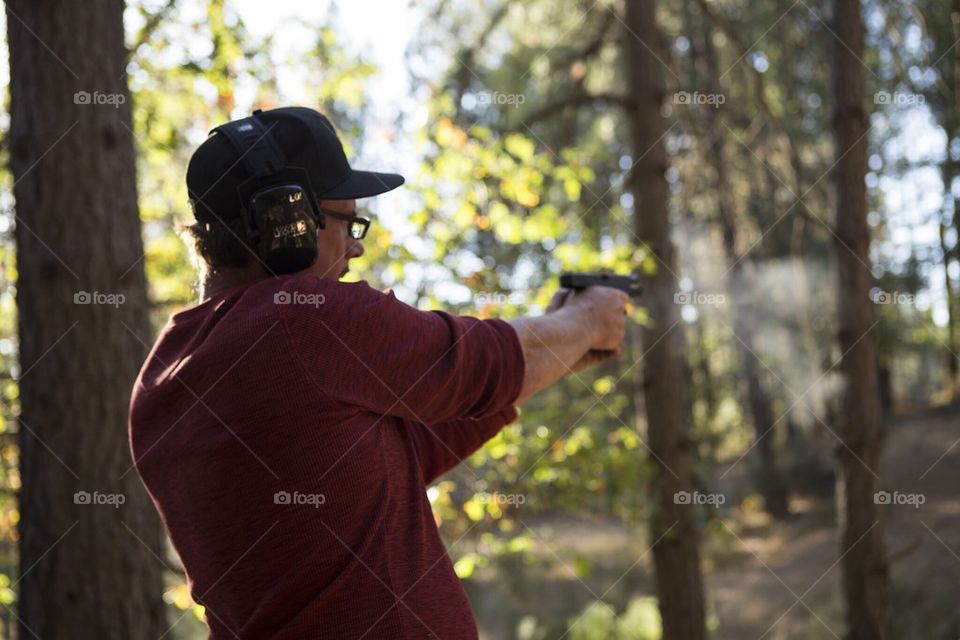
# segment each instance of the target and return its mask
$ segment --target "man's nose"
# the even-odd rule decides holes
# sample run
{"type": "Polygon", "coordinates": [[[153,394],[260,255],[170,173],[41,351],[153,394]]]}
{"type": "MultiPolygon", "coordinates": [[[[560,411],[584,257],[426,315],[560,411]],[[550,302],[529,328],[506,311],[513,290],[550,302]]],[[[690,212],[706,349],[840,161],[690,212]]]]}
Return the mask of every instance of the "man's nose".
{"type": "Polygon", "coordinates": [[[348,258],[354,258],[362,256],[364,252],[364,248],[362,242],[356,239],[350,238],[347,253],[348,258]]]}

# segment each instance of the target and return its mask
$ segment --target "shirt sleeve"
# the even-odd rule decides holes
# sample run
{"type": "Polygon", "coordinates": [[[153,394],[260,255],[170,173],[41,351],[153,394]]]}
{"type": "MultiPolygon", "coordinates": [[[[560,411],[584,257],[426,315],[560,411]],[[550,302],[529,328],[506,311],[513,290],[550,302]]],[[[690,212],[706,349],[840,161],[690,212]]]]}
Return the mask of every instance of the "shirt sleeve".
{"type": "Polygon", "coordinates": [[[460,419],[483,418],[513,405],[521,390],[525,365],[520,341],[512,325],[502,320],[458,316],[442,311],[423,311],[397,300],[393,292],[380,292],[364,282],[347,283],[303,275],[284,280],[274,298],[279,301],[281,322],[294,355],[316,387],[333,401],[424,424],[445,423],[460,419]]]}
{"type": "Polygon", "coordinates": [[[492,438],[506,425],[514,421],[518,415],[517,409],[512,405],[500,411],[480,419],[473,418],[432,425],[404,421],[404,426],[414,447],[425,482],[428,485],[480,448],[487,441],[492,438]]]}

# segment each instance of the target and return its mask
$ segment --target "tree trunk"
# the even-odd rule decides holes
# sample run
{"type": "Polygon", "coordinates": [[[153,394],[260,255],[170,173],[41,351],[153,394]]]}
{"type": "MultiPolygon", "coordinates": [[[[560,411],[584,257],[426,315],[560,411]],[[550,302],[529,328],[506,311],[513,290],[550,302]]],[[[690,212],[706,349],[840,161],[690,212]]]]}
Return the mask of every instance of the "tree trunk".
{"type": "MultiPolygon", "coordinates": [[[[724,127],[717,109],[707,109],[709,121],[709,137],[708,156],[716,171],[717,209],[722,231],[725,256],[729,265],[729,289],[731,297],[730,311],[734,330],[733,343],[739,357],[746,387],[745,398],[754,428],[757,452],[753,466],[754,484],[763,497],[766,511],[776,517],[788,516],[788,496],[784,479],[776,460],[774,414],[770,397],[762,381],[760,365],[754,349],[754,325],[749,320],[751,306],[748,300],[748,286],[746,268],[750,263],[748,258],[741,258],[737,251],[737,230],[731,191],[724,154],[724,127]]],[[[704,59],[707,65],[712,94],[721,92],[717,79],[720,75],[710,31],[706,30],[704,37],[704,59]]]]}
{"type": "Polygon", "coordinates": [[[646,249],[656,257],[657,271],[645,277],[645,303],[651,322],[641,330],[644,351],[643,382],[651,462],[655,469],[652,482],[655,506],[650,525],[665,640],[699,640],[705,638],[703,583],[701,574],[698,530],[692,504],[676,504],[675,493],[692,491],[691,447],[684,403],[686,398],[682,371],[684,352],[678,305],[673,301],[677,287],[675,250],[671,240],[668,216],[668,187],[665,177],[667,163],[664,142],[666,127],[660,111],[664,93],[662,60],[666,60],[655,20],[655,3],[650,0],[626,0],[623,54],[630,98],[635,106],[629,113],[634,166],[628,181],[634,200],[636,233],[646,249]]]}
{"type": "Polygon", "coordinates": [[[835,168],[837,195],[836,227],[837,305],[840,349],[843,354],[841,368],[844,379],[840,413],[840,434],[844,443],[838,450],[840,480],[843,484],[841,561],[843,588],[846,606],[847,638],[851,640],[883,640],[890,637],[888,610],[888,574],[879,513],[874,501],[881,448],[881,420],[874,313],[869,295],[872,279],[870,266],[866,187],[867,153],[863,52],[864,29],[858,0],[835,0],[834,16],[836,39],[833,54],[834,129],[838,162],[835,168]]]}
{"type": "MultiPolygon", "coordinates": [[[[943,173],[945,190],[945,197],[953,204],[953,225],[958,235],[950,252],[946,250],[943,224],[940,229],[941,243],[944,250],[944,263],[948,318],[948,348],[947,361],[951,398],[957,394],[960,380],[960,357],[956,356],[960,348],[960,338],[957,334],[960,321],[960,295],[957,291],[950,273],[951,263],[960,262],[960,197],[954,196],[953,183],[957,176],[957,162],[951,159],[950,146],[960,135],[960,101],[960,50],[953,46],[952,82],[950,84],[953,90],[952,100],[945,101],[945,116],[946,150],[943,173]]],[[[953,29],[953,41],[960,39],[960,0],[953,0],[951,7],[951,21],[953,29]]]]}
{"type": "Polygon", "coordinates": [[[19,637],[51,639],[159,638],[165,631],[159,520],[135,473],[126,473],[132,464],[127,443],[127,412],[130,392],[150,336],[137,199],[130,105],[126,82],[122,1],[12,0],[6,3],[11,75],[11,166],[15,181],[20,357],[20,454],[21,466],[20,519],[19,637]]]}
{"type": "MultiPolygon", "coordinates": [[[[950,272],[951,264],[955,261],[959,242],[955,242],[953,247],[948,246],[947,239],[947,226],[950,222],[950,211],[941,214],[939,226],[939,238],[943,257],[947,318],[947,346],[946,351],[943,355],[946,361],[947,369],[947,382],[951,399],[957,392],[960,359],[955,355],[960,348],[957,338],[957,325],[956,310],[958,296],[950,272]]],[[[959,202],[953,198],[951,191],[954,177],[952,168],[954,164],[949,155],[950,138],[948,136],[946,158],[942,167],[942,172],[944,188],[944,208],[953,207],[953,216],[957,216],[959,202]]]]}

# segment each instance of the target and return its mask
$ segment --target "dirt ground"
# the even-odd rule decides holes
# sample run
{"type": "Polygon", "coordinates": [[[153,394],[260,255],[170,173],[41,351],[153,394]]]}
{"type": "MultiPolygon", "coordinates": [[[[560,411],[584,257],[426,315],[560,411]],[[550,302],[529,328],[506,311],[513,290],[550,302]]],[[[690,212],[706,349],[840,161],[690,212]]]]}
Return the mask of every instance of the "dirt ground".
{"type": "MultiPolygon", "coordinates": [[[[704,551],[709,605],[716,640],[817,640],[843,637],[838,535],[831,504],[826,501],[796,500],[790,504],[795,514],[783,522],[771,522],[760,514],[737,511],[713,532],[704,551]]],[[[891,597],[896,637],[905,640],[956,640],[960,635],[960,412],[941,411],[891,420],[881,474],[886,492],[903,496],[922,495],[923,504],[890,504],[881,509],[893,586],[891,597]]],[[[524,617],[537,621],[536,638],[560,638],[567,622],[600,597],[621,616],[630,597],[653,594],[650,554],[643,543],[646,537],[641,528],[614,521],[521,518],[522,524],[531,530],[543,565],[490,567],[466,585],[485,640],[516,638],[519,623],[524,617]],[[582,560],[591,568],[586,572],[580,570],[582,560]]]]}
{"type": "MultiPolygon", "coordinates": [[[[954,640],[960,636],[960,423],[958,413],[940,413],[892,421],[881,469],[882,487],[890,494],[923,495],[923,505],[892,504],[882,509],[888,555],[891,559],[892,609],[897,637],[912,640],[954,640]]],[[[774,525],[769,536],[740,534],[741,559],[709,573],[709,590],[720,622],[717,639],[766,638],[843,638],[838,557],[839,538],[831,510],[809,508],[787,522],[774,525]]]]}

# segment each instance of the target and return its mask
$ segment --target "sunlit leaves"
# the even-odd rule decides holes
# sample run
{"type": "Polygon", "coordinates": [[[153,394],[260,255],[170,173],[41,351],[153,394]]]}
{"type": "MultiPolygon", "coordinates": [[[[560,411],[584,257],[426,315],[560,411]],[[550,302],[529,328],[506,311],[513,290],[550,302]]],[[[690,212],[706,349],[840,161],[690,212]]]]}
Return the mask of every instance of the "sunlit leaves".
{"type": "Polygon", "coordinates": [[[662,640],[662,622],[657,599],[652,597],[636,597],[631,600],[625,612],[618,613],[612,605],[601,601],[592,602],[577,616],[571,618],[567,621],[571,640],[662,640]]]}
{"type": "MultiPolygon", "coordinates": [[[[564,149],[559,154],[543,147],[534,137],[515,132],[500,136],[484,125],[461,126],[450,116],[445,114],[445,98],[439,95],[432,108],[437,115],[424,141],[433,152],[422,166],[419,187],[424,209],[435,214],[429,218],[423,211],[413,217],[437,244],[434,256],[447,254],[452,246],[471,246],[482,241],[478,234],[490,233],[504,246],[522,248],[539,245],[554,246],[569,234],[571,216],[575,219],[579,212],[583,181],[596,177],[575,151],[564,149]]],[[[579,262],[582,269],[596,250],[581,239],[566,263],[579,262]]]]}
{"type": "Polygon", "coordinates": [[[11,587],[10,577],[4,574],[0,574],[0,604],[7,606],[12,604],[15,599],[15,594],[11,587]]]}
{"type": "MultiPolygon", "coordinates": [[[[325,102],[338,101],[348,108],[359,109],[366,102],[365,85],[367,78],[376,71],[376,67],[369,64],[358,64],[333,70],[325,76],[325,82],[320,88],[320,98],[325,102]]],[[[344,144],[348,156],[352,152],[348,144],[344,144]]]]}
{"type": "Polygon", "coordinates": [[[474,499],[470,499],[465,502],[463,506],[463,510],[472,521],[476,522],[482,519],[486,511],[484,505],[474,499]]]}
{"type": "Polygon", "coordinates": [[[607,395],[614,387],[615,380],[613,376],[605,376],[595,380],[593,384],[593,391],[599,396],[607,395]]]}
{"type": "Polygon", "coordinates": [[[461,149],[467,143],[468,139],[467,133],[455,125],[451,119],[444,117],[438,119],[436,124],[435,141],[443,148],[461,149]]]}
{"type": "Polygon", "coordinates": [[[522,163],[530,163],[534,160],[536,145],[534,141],[520,134],[509,134],[503,138],[504,149],[522,163]]]}
{"type": "Polygon", "coordinates": [[[190,300],[194,294],[191,284],[195,278],[187,249],[179,237],[168,230],[157,237],[150,238],[147,244],[145,264],[154,299],[161,302],[179,303],[190,300]]]}
{"type": "Polygon", "coordinates": [[[454,565],[454,570],[457,576],[462,579],[470,578],[473,574],[475,570],[477,561],[477,555],[469,552],[457,560],[454,565]]]}
{"type": "Polygon", "coordinates": [[[191,597],[188,585],[183,581],[163,593],[163,600],[181,610],[185,611],[189,611],[199,620],[204,620],[204,614],[205,608],[201,605],[195,603],[191,597]]]}

